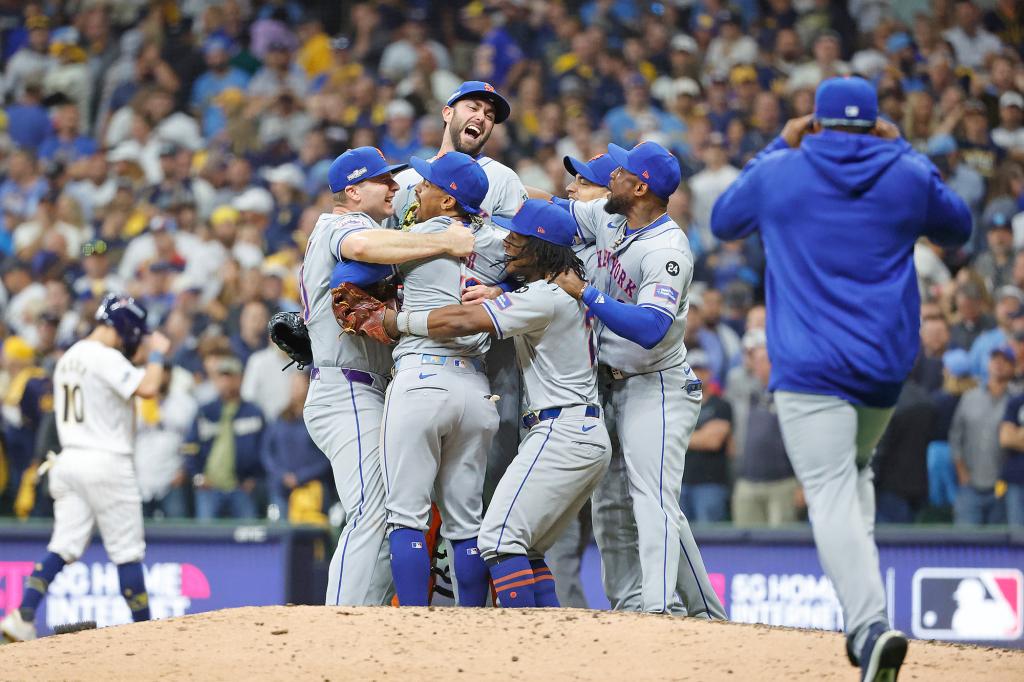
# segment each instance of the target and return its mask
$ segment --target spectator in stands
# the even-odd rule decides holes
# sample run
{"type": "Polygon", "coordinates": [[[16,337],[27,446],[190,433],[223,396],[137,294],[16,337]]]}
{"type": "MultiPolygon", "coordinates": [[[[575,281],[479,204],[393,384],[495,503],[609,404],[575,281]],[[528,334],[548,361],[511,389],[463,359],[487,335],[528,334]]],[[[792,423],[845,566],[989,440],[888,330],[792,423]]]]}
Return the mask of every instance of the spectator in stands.
{"type": "Polygon", "coordinates": [[[39,201],[49,189],[49,183],[39,174],[36,160],[32,153],[26,150],[16,150],[7,159],[7,177],[0,185],[0,253],[12,254],[11,234],[15,226],[34,215],[39,201]]]}
{"type": "Polygon", "coordinates": [[[904,385],[888,426],[878,444],[872,462],[875,474],[876,504],[876,523],[912,524],[928,502],[929,496],[927,450],[933,432],[936,410],[927,389],[909,379],[904,385]]]}
{"type": "Polygon", "coordinates": [[[191,475],[194,489],[196,519],[207,520],[223,517],[241,519],[258,517],[257,501],[264,478],[264,472],[260,457],[260,451],[264,428],[264,419],[257,406],[240,399],[242,363],[231,355],[211,356],[210,363],[218,396],[214,401],[201,405],[183,445],[187,472],[191,475]]]}
{"type": "Polygon", "coordinates": [[[380,148],[390,164],[404,163],[416,152],[420,144],[415,128],[415,111],[412,105],[404,100],[393,100],[386,109],[386,130],[381,139],[380,148]]]}
{"type": "Polygon", "coordinates": [[[664,146],[675,149],[681,144],[685,126],[675,116],[659,109],[651,103],[648,81],[640,73],[635,73],[625,78],[625,104],[610,110],[604,118],[603,125],[609,132],[613,143],[629,148],[647,139],[647,135],[655,132],[664,137],[664,146]]]}
{"type": "Polygon", "coordinates": [[[704,384],[704,388],[700,416],[687,448],[687,460],[684,470],[681,503],[684,513],[691,522],[719,523],[728,520],[729,494],[729,452],[731,444],[732,420],[732,408],[721,396],[721,386],[710,374],[706,355],[701,348],[688,349],[687,362],[704,384]]]}
{"type": "Polygon", "coordinates": [[[283,93],[287,92],[300,99],[307,95],[308,83],[306,75],[302,68],[292,61],[292,55],[291,46],[285,40],[278,40],[270,43],[264,59],[264,65],[253,76],[248,85],[248,94],[257,98],[272,99],[283,93]]]}
{"type": "Polygon", "coordinates": [[[996,496],[995,487],[1001,470],[1002,452],[999,442],[1000,423],[1004,417],[1009,399],[1007,388],[1013,372],[1015,357],[1010,347],[1001,347],[992,351],[989,361],[989,375],[987,383],[970,390],[963,395],[953,416],[949,439],[952,455],[957,468],[960,487],[954,509],[954,518],[957,525],[999,524],[1005,521],[1004,501],[996,496]]]}
{"type": "Polygon", "coordinates": [[[910,375],[909,380],[914,381],[930,393],[941,388],[943,381],[943,357],[949,346],[949,327],[944,317],[940,313],[926,317],[922,316],[920,335],[921,339],[921,349],[910,375]]]}
{"type": "Polygon", "coordinates": [[[693,195],[693,210],[694,224],[699,231],[699,239],[704,249],[710,249],[718,242],[710,232],[710,220],[711,210],[716,200],[739,175],[740,170],[729,164],[728,156],[725,149],[725,137],[720,133],[714,132],[709,136],[708,145],[702,156],[705,168],[689,180],[689,185],[693,195]]]}
{"type": "Polygon", "coordinates": [[[32,462],[35,452],[36,432],[45,413],[52,409],[52,383],[46,372],[36,364],[36,350],[19,336],[8,336],[2,343],[2,365],[8,379],[2,401],[3,448],[6,454],[7,474],[7,491],[0,489],[0,513],[9,513],[20,490],[23,475],[32,462]]]}
{"type": "Polygon", "coordinates": [[[1024,96],[1014,91],[1007,91],[999,97],[999,126],[992,130],[992,139],[995,144],[1005,150],[1007,154],[1015,158],[1024,157],[1024,96]]]}
{"type": "Polygon", "coordinates": [[[984,291],[976,283],[967,283],[959,286],[956,290],[955,301],[958,318],[958,322],[952,326],[950,333],[950,342],[951,346],[965,349],[969,349],[982,332],[991,329],[995,326],[995,319],[984,311],[984,291]]]}
{"type": "Polygon", "coordinates": [[[969,0],[958,0],[955,4],[955,15],[956,27],[945,32],[943,36],[953,47],[959,64],[967,68],[981,68],[989,55],[999,52],[1002,46],[998,38],[990,33],[981,26],[981,14],[975,3],[969,0]]]}
{"type": "Polygon", "coordinates": [[[291,361],[275,344],[268,344],[266,347],[251,354],[245,366],[241,389],[241,398],[257,405],[268,422],[277,419],[286,408],[291,400],[292,380],[292,371],[282,371],[291,361]]]}
{"type": "Polygon", "coordinates": [[[202,130],[204,137],[213,138],[224,128],[226,121],[223,110],[215,103],[215,98],[230,88],[236,88],[245,92],[250,77],[243,71],[231,66],[229,53],[232,48],[230,41],[221,37],[212,37],[207,39],[203,51],[208,69],[195,82],[191,90],[190,106],[195,117],[202,122],[202,130]]]}
{"type": "Polygon", "coordinates": [[[49,16],[40,14],[28,18],[25,25],[28,33],[28,40],[11,58],[7,63],[4,75],[4,88],[8,97],[20,98],[30,82],[41,82],[51,64],[51,60],[48,51],[51,24],[49,16]]]}
{"type": "Polygon", "coordinates": [[[262,462],[267,474],[267,484],[270,503],[277,506],[280,518],[300,522],[300,518],[296,518],[303,510],[295,507],[304,507],[307,514],[311,506],[316,512],[322,511],[324,496],[324,481],[329,477],[330,463],[326,456],[315,446],[305,427],[302,414],[309,381],[308,376],[301,371],[287,375],[289,385],[285,393],[289,402],[279,417],[268,421],[262,444],[262,462]]]}
{"type": "Polygon", "coordinates": [[[51,133],[40,145],[38,151],[38,157],[43,160],[50,161],[58,161],[65,164],[69,164],[81,158],[91,155],[98,149],[94,139],[80,133],[81,117],[76,102],[70,101],[56,108],[52,117],[53,129],[51,133]]]}
{"type": "Polygon", "coordinates": [[[141,400],[136,415],[136,470],[146,515],[167,518],[185,518],[189,516],[189,482],[182,451],[183,441],[195,419],[198,406],[187,386],[190,382],[180,370],[165,372],[159,396],[153,399],[141,400]]]}
{"type": "Polygon", "coordinates": [[[988,360],[995,348],[1008,344],[1012,333],[1012,326],[1014,320],[1024,315],[1024,291],[1012,286],[1005,286],[996,291],[995,302],[995,312],[996,326],[980,334],[970,348],[970,354],[973,370],[983,383],[987,380],[988,360]]]}
{"type": "Polygon", "coordinates": [[[239,332],[231,337],[231,346],[235,357],[239,358],[244,365],[254,353],[266,347],[268,343],[267,336],[267,325],[270,317],[267,304],[260,300],[252,300],[243,305],[239,319],[239,332]]]}
{"type": "Polygon", "coordinates": [[[1013,396],[1008,402],[999,429],[999,443],[1002,447],[1004,456],[1000,477],[1006,488],[1004,497],[1007,522],[1014,526],[1024,526],[1024,394],[1013,396]]]}
{"type": "Polygon", "coordinates": [[[932,433],[927,453],[929,496],[931,506],[949,510],[948,520],[952,520],[952,509],[959,487],[957,471],[953,459],[949,442],[952,421],[961,397],[966,392],[979,384],[971,371],[971,363],[967,352],[961,349],[947,350],[942,358],[943,370],[943,382],[941,388],[931,393],[935,411],[932,433]]]}
{"type": "Polygon", "coordinates": [[[7,116],[7,131],[16,147],[36,152],[43,141],[49,134],[51,126],[47,109],[42,106],[42,93],[41,84],[37,81],[33,81],[26,84],[21,95],[11,104],[4,109],[7,116]]]}
{"type": "Polygon", "coordinates": [[[737,526],[778,525],[796,522],[798,518],[797,506],[801,499],[800,488],[787,456],[777,415],[767,388],[771,365],[766,347],[761,344],[751,350],[752,373],[758,382],[757,389],[752,393],[747,413],[747,422],[743,454],[737,463],[736,481],[732,498],[732,519],[737,526]]]}

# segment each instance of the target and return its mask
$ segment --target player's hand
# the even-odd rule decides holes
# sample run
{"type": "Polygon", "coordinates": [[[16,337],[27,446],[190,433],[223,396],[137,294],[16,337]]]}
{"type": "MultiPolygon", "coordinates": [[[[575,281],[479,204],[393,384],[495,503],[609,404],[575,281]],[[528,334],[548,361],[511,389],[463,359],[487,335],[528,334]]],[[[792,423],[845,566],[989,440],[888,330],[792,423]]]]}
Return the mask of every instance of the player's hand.
{"type": "Polygon", "coordinates": [[[282,484],[289,489],[294,489],[298,484],[297,478],[294,473],[290,472],[286,472],[282,477],[282,484]]]}
{"type": "Polygon", "coordinates": [[[149,335],[148,340],[149,350],[166,355],[169,351],[171,347],[171,342],[165,335],[158,331],[154,331],[149,335]]]}
{"type": "Polygon", "coordinates": [[[554,283],[575,299],[579,300],[581,298],[583,291],[587,285],[587,282],[583,280],[573,271],[567,271],[560,274],[554,279],[554,283]]]}
{"type": "Polygon", "coordinates": [[[881,118],[877,118],[875,127],[872,129],[871,134],[880,138],[890,140],[895,140],[900,139],[901,135],[898,127],[894,124],[881,118]]]}
{"type": "Polygon", "coordinates": [[[477,285],[473,285],[463,290],[462,297],[463,304],[481,304],[487,300],[493,300],[502,294],[503,290],[499,286],[477,285]]]}
{"type": "Polygon", "coordinates": [[[446,239],[446,251],[450,256],[457,257],[467,257],[473,253],[475,238],[472,231],[462,223],[454,221],[445,233],[446,239]]]}
{"type": "Polygon", "coordinates": [[[801,117],[790,119],[785,125],[780,134],[790,148],[797,148],[805,135],[811,132],[811,128],[813,119],[813,114],[809,114],[801,117]]]}

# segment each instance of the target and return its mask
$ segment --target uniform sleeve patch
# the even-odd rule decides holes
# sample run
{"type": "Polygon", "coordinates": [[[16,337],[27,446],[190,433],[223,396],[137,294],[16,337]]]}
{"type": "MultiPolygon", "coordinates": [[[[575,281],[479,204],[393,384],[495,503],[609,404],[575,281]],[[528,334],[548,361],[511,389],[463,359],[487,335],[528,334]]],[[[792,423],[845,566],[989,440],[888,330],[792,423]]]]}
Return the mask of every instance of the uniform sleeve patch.
{"type": "Polygon", "coordinates": [[[654,293],[654,297],[666,300],[673,304],[677,304],[679,296],[677,291],[673,288],[667,285],[656,285],[654,293]]]}
{"type": "Polygon", "coordinates": [[[503,294],[494,299],[495,303],[499,310],[505,310],[511,307],[513,303],[507,294],[503,294]]]}

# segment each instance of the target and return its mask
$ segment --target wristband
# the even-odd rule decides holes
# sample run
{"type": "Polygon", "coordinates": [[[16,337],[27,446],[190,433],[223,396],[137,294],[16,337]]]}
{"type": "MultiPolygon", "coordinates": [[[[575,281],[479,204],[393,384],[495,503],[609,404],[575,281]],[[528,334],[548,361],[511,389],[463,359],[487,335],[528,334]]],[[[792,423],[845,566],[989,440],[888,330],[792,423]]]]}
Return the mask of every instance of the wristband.
{"type": "Polygon", "coordinates": [[[408,322],[409,332],[412,335],[424,337],[428,336],[428,319],[430,311],[417,311],[409,314],[408,322]]]}
{"type": "Polygon", "coordinates": [[[147,362],[153,364],[158,364],[163,365],[165,360],[164,354],[154,350],[149,352],[147,362]]]}
{"type": "Polygon", "coordinates": [[[396,316],[396,325],[399,335],[406,335],[410,334],[410,330],[409,323],[410,313],[406,311],[399,311],[396,316]]]}

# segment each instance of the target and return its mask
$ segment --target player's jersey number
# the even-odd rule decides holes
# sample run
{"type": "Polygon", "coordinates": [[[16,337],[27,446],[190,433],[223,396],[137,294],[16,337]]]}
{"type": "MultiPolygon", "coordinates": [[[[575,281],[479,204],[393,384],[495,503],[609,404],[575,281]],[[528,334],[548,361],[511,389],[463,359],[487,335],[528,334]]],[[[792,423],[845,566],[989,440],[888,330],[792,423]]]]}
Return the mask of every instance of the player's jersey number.
{"type": "Polygon", "coordinates": [[[84,422],[84,399],[81,386],[77,384],[63,384],[64,400],[64,405],[62,418],[65,423],[72,421],[79,423],[84,422]]]}

